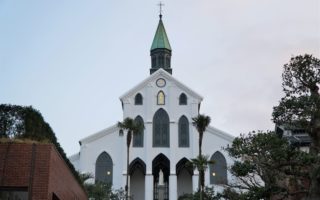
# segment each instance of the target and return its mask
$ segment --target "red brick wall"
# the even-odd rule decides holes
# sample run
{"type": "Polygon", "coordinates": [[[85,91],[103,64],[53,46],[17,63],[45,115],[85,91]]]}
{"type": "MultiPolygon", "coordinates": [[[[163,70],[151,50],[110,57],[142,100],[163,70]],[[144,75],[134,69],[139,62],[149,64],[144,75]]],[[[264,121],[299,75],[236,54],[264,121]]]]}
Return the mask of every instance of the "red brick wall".
{"type": "Polygon", "coordinates": [[[74,200],[83,199],[87,199],[85,192],[80,188],[79,184],[75,184],[75,182],[77,183],[76,179],[74,178],[65,162],[63,160],[61,156],[54,151],[51,151],[50,170],[50,176],[49,181],[50,179],[49,188],[49,193],[52,197],[52,192],[54,192],[57,197],[62,200],[67,199],[74,200]]]}
{"type": "Polygon", "coordinates": [[[71,172],[56,150],[54,146],[50,144],[35,144],[34,146],[31,144],[0,144],[0,187],[28,187],[32,200],[51,200],[53,191],[61,200],[77,199],[82,200],[87,199],[86,194],[71,173],[71,172]]]}

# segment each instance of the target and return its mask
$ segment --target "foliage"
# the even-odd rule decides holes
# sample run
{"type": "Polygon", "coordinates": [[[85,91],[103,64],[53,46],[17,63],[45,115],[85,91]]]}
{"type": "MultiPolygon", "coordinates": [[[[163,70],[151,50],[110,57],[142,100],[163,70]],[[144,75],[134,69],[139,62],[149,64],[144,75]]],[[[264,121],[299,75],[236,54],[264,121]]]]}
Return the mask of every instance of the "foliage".
{"type": "MultiPolygon", "coordinates": [[[[206,200],[216,200],[220,199],[219,196],[215,195],[214,189],[210,187],[205,187],[204,190],[203,195],[203,199],[206,200]]],[[[200,198],[200,192],[198,191],[192,194],[185,194],[179,197],[178,200],[199,200],[200,198]]]]}
{"type": "Polygon", "coordinates": [[[130,147],[131,142],[132,138],[132,134],[137,135],[135,134],[139,134],[142,129],[144,129],[144,124],[140,123],[138,123],[134,120],[131,118],[127,118],[129,117],[125,118],[123,122],[118,122],[117,126],[122,130],[127,130],[127,146],[130,147]]]}
{"type": "MultiPolygon", "coordinates": [[[[199,175],[200,185],[204,185],[205,177],[204,179],[206,169],[207,169],[209,164],[214,164],[214,161],[209,160],[209,156],[199,155],[201,156],[197,156],[197,158],[193,158],[187,165],[191,165],[193,169],[197,169],[199,171],[199,175]]],[[[203,188],[204,190],[204,187],[203,188]]]]}
{"type": "Polygon", "coordinates": [[[30,106],[20,106],[16,105],[0,104],[0,138],[14,139],[23,140],[27,139],[29,140],[50,142],[50,143],[54,144],[57,150],[64,160],[79,183],[81,183],[80,179],[76,171],[64,152],[55,135],[55,134],[50,126],[43,118],[40,112],[36,110],[30,106]]]}
{"type": "Polygon", "coordinates": [[[199,155],[201,155],[202,147],[202,143],[203,135],[207,127],[209,126],[211,119],[210,117],[205,115],[200,114],[196,117],[192,118],[193,122],[192,123],[193,125],[197,130],[199,134],[199,155]]]}
{"type": "MultiPolygon", "coordinates": [[[[135,135],[140,133],[143,128],[144,130],[144,124],[140,123],[139,123],[131,118],[127,118],[129,117],[125,118],[123,122],[118,122],[117,126],[120,128],[120,131],[127,130],[127,138],[126,144],[127,142],[127,171],[126,180],[125,193],[128,194],[128,185],[129,179],[128,181],[129,169],[129,160],[130,146],[132,139],[132,134],[134,134],[135,135]]],[[[126,198],[128,200],[129,197],[127,195],[126,198]]]]}
{"type": "Polygon", "coordinates": [[[196,169],[200,171],[206,171],[206,168],[207,170],[209,164],[214,164],[214,161],[209,160],[209,156],[205,155],[200,155],[202,156],[197,156],[197,158],[191,159],[191,162],[190,163],[194,170],[195,169],[196,169]]]}
{"type": "Polygon", "coordinates": [[[124,200],[126,196],[125,195],[125,191],[122,189],[116,190],[112,190],[112,185],[110,184],[105,183],[101,182],[92,183],[88,180],[95,178],[94,177],[92,173],[82,173],[78,172],[81,181],[84,186],[84,187],[89,198],[89,199],[102,200],[124,200]]]}
{"type": "Polygon", "coordinates": [[[123,200],[126,198],[125,191],[122,189],[117,190],[113,191],[111,185],[109,184],[98,182],[99,183],[91,184],[85,184],[85,188],[87,192],[89,198],[92,198],[96,200],[123,200]]]}
{"type": "Polygon", "coordinates": [[[319,92],[320,80],[320,60],[310,55],[304,55],[291,58],[290,62],[284,65],[284,71],[282,75],[283,80],[283,84],[282,84],[285,95],[281,100],[279,105],[274,108],[273,115],[273,119],[275,123],[280,124],[290,124],[294,126],[299,126],[306,129],[310,129],[314,122],[315,118],[319,118],[320,106],[320,96],[319,92]]]}
{"type": "Polygon", "coordinates": [[[231,199],[238,195],[238,199],[281,199],[289,196],[293,196],[299,194],[307,193],[305,182],[308,178],[309,165],[314,162],[315,158],[304,152],[292,147],[285,139],[281,138],[273,132],[259,132],[254,132],[235,138],[231,146],[226,148],[230,156],[236,159],[230,170],[233,176],[237,177],[237,182],[227,186],[231,187],[223,193],[224,197],[231,199]],[[240,191],[232,190],[232,188],[240,191]]]}
{"type": "MultiPolygon", "coordinates": [[[[197,130],[199,134],[199,143],[198,141],[199,146],[199,150],[198,159],[201,159],[205,157],[202,157],[202,145],[203,135],[207,127],[209,126],[211,119],[210,117],[205,115],[200,114],[196,117],[192,118],[193,122],[192,123],[193,125],[197,130]]],[[[199,182],[200,196],[200,200],[204,199],[202,198],[204,187],[205,178],[204,174],[204,170],[200,167],[199,169],[198,167],[199,173],[199,182]]]]}
{"type": "Polygon", "coordinates": [[[320,83],[320,60],[312,56],[313,55],[307,55],[292,57],[289,63],[284,65],[284,70],[282,76],[283,80],[283,84],[282,84],[285,95],[281,100],[278,106],[274,107],[273,116],[273,121],[278,124],[296,128],[304,128],[309,135],[311,139],[310,154],[318,158],[312,163],[310,172],[311,182],[309,193],[309,199],[320,199],[320,161],[319,157],[320,149],[320,95],[319,91],[320,83]]]}

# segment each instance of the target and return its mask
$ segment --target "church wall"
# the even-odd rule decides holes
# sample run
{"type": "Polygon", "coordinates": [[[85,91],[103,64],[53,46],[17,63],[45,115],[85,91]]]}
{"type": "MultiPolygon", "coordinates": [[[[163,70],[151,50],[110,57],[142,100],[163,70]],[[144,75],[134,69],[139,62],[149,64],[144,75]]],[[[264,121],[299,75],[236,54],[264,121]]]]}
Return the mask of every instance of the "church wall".
{"type": "MultiPolygon", "coordinates": [[[[170,161],[170,191],[178,191],[193,190],[197,190],[198,174],[196,170],[194,176],[187,181],[191,182],[186,187],[180,184],[185,183],[184,179],[177,180],[176,173],[176,164],[183,158],[191,159],[197,157],[198,153],[198,132],[192,125],[192,118],[198,116],[198,107],[201,100],[197,97],[191,95],[170,79],[164,77],[160,74],[158,76],[130,95],[121,99],[123,106],[123,118],[129,117],[134,119],[138,116],[142,117],[145,124],[143,147],[130,147],[130,162],[138,157],[146,164],[146,177],[152,177],[152,162],[155,157],[161,153],[165,155],[170,161]],[[166,147],[153,147],[153,120],[154,114],[162,107],[167,113],[169,117],[170,136],[170,148],[166,147]],[[183,116],[187,117],[189,124],[189,147],[179,147],[178,134],[178,127],[179,119],[183,116]],[[157,105],[157,94],[161,89],[165,94],[165,105],[157,105]],[[134,98],[139,92],[143,96],[143,105],[134,105],[134,98]],[[179,97],[182,92],[187,95],[187,105],[179,105],[179,97]],[[155,83],[158,78],[164,78],[166,81],[166,86],[162,88],[157,87],[155,83]]],[[[113,161],[113,188],[118,189],[125,186],[126,164],[126,131],[121,138],[117,127],[111,127],[98,133],[101,137],[94,135],[82,140],[80,159],[78,164],[75,158],[73,162],[81,172],[90,172],[94,174],[95,170],[95,163],[98,156],[105,150],[110,155],[113,161]]],[[[229,136],[219,137],[225,133],[215,133],[216,129],[210,129],[204,134],[203,145],[203,153],[211,157],[216,151],[220,151],[225,157],[229,167],[232,161],[221,148],[231,143],[229,136]]],[[[140,176],[135,178],[135,184],[131,186],[133,190],[139,190],[142,180],[148,183],[144,188],[149,188],[144,194],[146,198],[150,198],[152,180],[140,176]]],[[[210,178],[209,169],[206,172],[206,185],[210,184],[210,178]]],[[[229,172],[228,179],[231,179],[229,172]]],[[[174,194],[170,198],[175,198],[174,194]]]]}
{"type": "Polygon", "coordinates": [[[182,158],[185,157],[189,159],[194,157],[194,143],[192,143],[194,136],[194,131],[191,125],[193,117],[197,116],[199,100],[194,98],[185,91],[182,90],[171,81],[163,77],[158,76],[145,87],[135,93],[130,97],[124,100],[123,118],[129,117],[134,118],[139,115],[142,117],[145,123],[144,140],[144,148],[132,148],[130,161],[138,157],[144,160],[147,166],[147,171],[152,172],[152,160],[160,153],[162,153],[169,158],[170,162],[171,173],[175,174],[176,163],[182,158]],[[158,148],[160,147],[153,148],[153,136],[152,138],[153,130],[152,124],[154,113],[162,107],[168,114],[170,119],[170,148],[158,148]],[[190,127],[189,134],[190,148],[178,148],[178,122],[181,116],[187,116],[190,127]],[[157,105],[157,95],[160,90],[165,93],[165,105],[157,105]],[[185,93],[188,98],[188,105],[179,105],[179,97],[181,93],[185,93]],[[134,96],[139,93],[143,96],[143,105],[134,105],[134,96]],[[158,78],[164,78],[166,81],[166,86],[162,88],[157,87],[155,83],[158,78]]]}
{"type": "Polygon", "coordinates": [[[113,184],[114,188],[119,188],[124,186],[120,177],[118,176],[123,174],[123,166],[126,162],[122,158],[123,153],[126,152],[124,147],[122,145],[122,141],[125,136],[120,137],[118,129],[117,129],[110,133],[105,136],[94,141],[82,144],[80,152],[81,152],[80,157],[81,163],[80,161],[80,166],[81,172],[90,172],[95,176],[95,167],[96,161],[99,155],[105,151],[105,152],[109,154],[112,160],[113,164],[113,184]]]}
{"type": "MultiPolygon", "coordinates": [[[[231,142],[229,142],[225,139],[214,135],[214,132],[211,133],[206,131],[204,135],[203,142],[203,153],[204,155],[208,155],[210,159],[213,154],[217,151],[218,151],[223,154],[223,155],[225,158],[227,163],[227,167],[231,166],[232,165],[234,161],[229,157],[226,151],[221,148],[227,147],[228,144],[231,144],[231,142]]],[[[211,185],[210,182],[210,177],[211,175],[208,168],[205,173],[206,175],[205,184],[207,185],[211,185]]],[[[223,189],[223,188],[216,185],[214,185],[215,189],[217,192],[223,189]]],[[[227,173],[228,179],[229,180],[231,180],[233,178],[229,172],[227,173]]]]}

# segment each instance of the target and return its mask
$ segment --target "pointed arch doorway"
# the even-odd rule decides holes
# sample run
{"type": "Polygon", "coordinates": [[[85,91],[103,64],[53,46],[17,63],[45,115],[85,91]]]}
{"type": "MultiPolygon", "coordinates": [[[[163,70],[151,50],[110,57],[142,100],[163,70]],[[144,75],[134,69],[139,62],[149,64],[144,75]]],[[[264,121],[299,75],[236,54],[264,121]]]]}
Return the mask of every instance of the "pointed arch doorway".
{"type": "Polygon", "coordinates": [[[129,168],[130,182],[130,186],[129,190],[131,198],[134,200],[145,200],[145,179],[146,169],[146,165],[140,158],[136,158],[130,163],[129,168]]]}
{"type": "Polygon", "coordinates": [[[153,159],[152,164],[152,172],[154,179],[154,188],[153,192],[154,192],[153,196],[153,200],[169,200],[169,185],[170,165],[170,161],[165,155],[161,153],[153,159]]]}
{"type": "Polygon", "coordinates": [[[193,169],[191,165],[187,163],[191,162],[186,158],[182,158],[176,165],[177,181],[177,185],[178,185],[177,189],[178,197],[183,195],[186,194],[192,193],[192,183],[193,169]]]}

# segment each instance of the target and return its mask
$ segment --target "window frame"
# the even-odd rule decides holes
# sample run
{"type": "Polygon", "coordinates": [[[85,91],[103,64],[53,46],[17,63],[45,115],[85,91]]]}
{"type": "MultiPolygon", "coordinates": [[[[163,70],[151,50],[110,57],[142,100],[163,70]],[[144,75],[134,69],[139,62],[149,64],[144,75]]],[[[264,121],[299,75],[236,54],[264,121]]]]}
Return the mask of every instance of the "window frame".
{"type": "Polygon", "coordinates": [[[186,94],[185,93],[181,93],[179,97],[179,105],[187,105],[188,103],[188,99],[186,94]]]}
{"type": "Polygon", "coordinates": [[[155,113],[153,117],[153,123],[152,121],[153,129],[153,134],[152,132],[153,140],[153,147],[162,147],[166,148],[170,147],[170,119],[168,114],[163,108],[159,108],[155,113]]]}
{"type": "Polygon", "coordinates": [[[190,147],[190,138],[189,121],[187,117],[183,115],[183,116],[180,117],[178,123],[178,147],[182,148],[186,148],[190,147]],[[187,126],[183,128],[186,130],[183,130],[182,125],[183,125],[187,126]],[[186,121],[181,121],[184,120],[186,121]],[[185,139],[185,143],[184,141],[185,139]]]}
{"type": "Polygon", "coordinates": [[[165,105],[165,100],[166,96],[164,92],[161,90],[157,93],[157,105],[165,105]],[[160,100],[161,96],[160,97],[161,93],[163,96],[163,103],[160,102],[161,98],[160,100]]]}
{"type": "Polygon", "coordinates": [[[137,93],[135,96],[134,100],[134,104],[137,105],[143,105],[143,95],[142,97],[141,93],[137,93]]]}
{"type": "MultiPolygon", "coordinates": [[[[144,130],[140,130],[142,131],[138,134],[140,135],[133,135],[132,147],[137,148],[138,148],[144,147],[144,130]]],[[[140,120],[140,122],[144,124],[144,120],[143,119],[139,114],[134,120],[135,122],[139,122],[137,121],[140,120]]]]}

